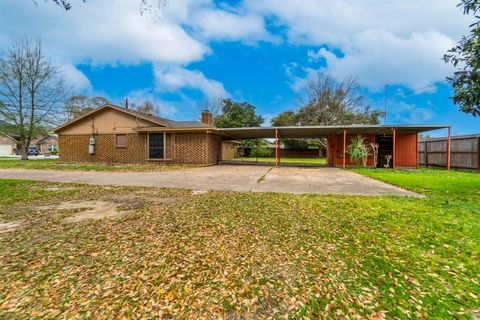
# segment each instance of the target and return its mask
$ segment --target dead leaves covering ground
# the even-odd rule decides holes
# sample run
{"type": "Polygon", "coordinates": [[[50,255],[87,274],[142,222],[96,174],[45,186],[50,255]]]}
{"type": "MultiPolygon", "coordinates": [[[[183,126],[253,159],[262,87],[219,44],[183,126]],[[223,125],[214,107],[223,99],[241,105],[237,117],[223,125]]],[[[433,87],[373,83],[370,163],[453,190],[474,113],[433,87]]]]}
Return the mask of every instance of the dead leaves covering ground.
{"type": "Polygon", "coordinates": [[[290,195],[212,192],[195,195],[188,191],[133,188],[116,188],[22,182],[13,184],[5,189],[17,189],[0,200],[0,219],[6,222],[21,220],[27,223],[15,231],[0,234],[0,316],[4,318],[188,318],[195,319],[229,318],[346,318],[469,318],[477,306],[479,293],[478,240],[473,231],[465,227],[463,219],[471,218],[470,208],[438,208],[427,199],[301,196],[290,195]],[[129,213],[115,219],[89,220],[69,223],[64,220],[78,213],[78,208],[37,209],[67,201],[106,201],[116,203],[129,213]],[[22,192],[25,203],[18,204],[11,201],[22,192]],[[443,215],[443,219],[432,218],[432,210],[443,215]]]}

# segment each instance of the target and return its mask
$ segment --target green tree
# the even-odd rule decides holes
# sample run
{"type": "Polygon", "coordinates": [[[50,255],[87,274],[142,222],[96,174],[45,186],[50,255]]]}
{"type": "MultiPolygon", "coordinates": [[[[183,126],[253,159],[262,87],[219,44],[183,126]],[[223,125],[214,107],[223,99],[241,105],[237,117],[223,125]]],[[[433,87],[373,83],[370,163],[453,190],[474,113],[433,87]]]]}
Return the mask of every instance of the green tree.
{"type": "MultiPolygon", "coordinates": [[[[249,127],[259,127],[264,123],[264,119],[261,115],[257,115],[254,106],[246,102],[235,102],[230,99],[224,99],[221,106],[219,114],[215,115],[213,119],[215,127],[222,128],[249,127]]],[[[242,148],[251,148],[253,152],[257,152],[261,153],[263,149],[258,147],[264,145],[267,143],[265,139],[249,139],[242,141],[242,148]]]]}
{"type": "MultiPolygon", "coordinates": [[[[272,118],[271,123],[272,126],[276,127],[293,126],[297,126],[300,122],[299,115],[292,111],[284,111],[277,116],[272,118]]],[[[312,139],[308,140],[304,139],[281,139],[282,143],[290,147],[295,148],[303,149],[312,146],[318,147],[318,143],[312,139]]]]}
{"type": "Polygon", "coordinates": [[[452,63],[457,69],[452,76],[446,79],[453,85],[454,93],[452,99],[455,104],[459,105],[461,111],[476,116],[480,116],[480,14],[480,0],[462,0],[458,6],[463,8],[464,15],[473,14],[477,21],[470,25],[470,32],[468,36],[463,36],[456,46],[449,50],[444,56],[445,63],[452,63]]]}
{"type": "Polygon", "coordinates": [[[271,123],[272,126],[276,127],[289,126],[293,126],[298,125],[299,121],[300,122],[298,114],[292,111],[284,111],[277,116],[272,118],[271,123]]]}
{"type": "Polygon", "coordinates": [[[264,123],[264,119],[261,115],[257,115],[254,106],[246,102],[235,102],[230,99],[223,100],[223,105],[220,114],[214,117],[214,126],[220,128],[248,127],[260,127],[264,123]]]}

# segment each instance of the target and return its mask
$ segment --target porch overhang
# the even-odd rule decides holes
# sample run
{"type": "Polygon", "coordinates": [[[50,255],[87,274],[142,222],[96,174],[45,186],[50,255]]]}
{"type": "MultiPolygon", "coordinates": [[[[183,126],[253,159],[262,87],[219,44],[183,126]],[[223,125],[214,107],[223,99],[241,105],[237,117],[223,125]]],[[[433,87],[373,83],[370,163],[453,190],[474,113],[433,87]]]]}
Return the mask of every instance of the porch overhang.
{"type": "Polygon", "coordinates": [[[220,128],[216,129],[227,138],[240,140],[244,139],[265,138],[274,138],[278,137],[285,138],[323,138],[338,134],[343,134],[344,130],[351,134],[392,134],[394,129],[398,133],[416,133],[449,128],[449,125],[350,125],[348,126],[301,126],[279,127],[258,127],[236,128],[220,128]]]}

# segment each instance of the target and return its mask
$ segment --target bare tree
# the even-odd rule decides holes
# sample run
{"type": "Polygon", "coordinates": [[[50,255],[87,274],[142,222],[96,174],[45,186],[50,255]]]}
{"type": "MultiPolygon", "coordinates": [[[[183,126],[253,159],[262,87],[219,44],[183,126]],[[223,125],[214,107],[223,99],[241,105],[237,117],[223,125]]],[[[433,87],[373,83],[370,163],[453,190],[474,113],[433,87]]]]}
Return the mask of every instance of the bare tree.
{"type": "Polygon", "coordinates": [[[130,104],[131,108],[137,111],[141,112],[145,114],[152,115],[159,115],[160,113],[160,106],[154,104],[152,101],[148,100],[142,103],[143,104],[138,105],[134,103],[130,104]]]}
{"type": "Polygon", "coordinates": [[[225,103],[225,99],[221,97],[211,97],[209,98],[205,98],[201,101],[199,105],[200,112],[201,114],[201,111],[207,110],[211,112],[213,116],[217,116],[221,114],[222,112],[223,107],[225,103]]]}
{"type": "Polygon", "coordinates": [[[351,77],[339,82],[328,76],[319,73],[318,77],[308,83],[306,90],[306,100],[303,104],[298,113],[299,118],[301,125],[341,125],[364,124],[377,124],[379,123],[382,112],[378,110],[371,110],[370,106],[365,103],[365,97],[359,92],[359,88],[355,77],[351,77]]]}
{"type": "MultiPolygon", "coordinates": [[[[300,100],[300,105],[297,111],[288,111],[283,113],[272,119],[273,126],[290,125],[311,126],[326,125],[378,124],[381,116],[384,112],[377,110],[371,110],[370,106],[365,102],[365,97],[360,91],[355,77],[351,77],[339,82],[329,76],[319,73],[317,77],[309,81],[306,88],[304,99],[300,100]]],[[[326,148],[326,139],[321,138],[307,141],[308,144],[316,145],[317,143],[324,148],[326,148]]],[[[301,144],[299,140],[293,139],[287,141],[292,144],[301,144]]]]}
{"type": "Polygon", "coordinates": [[[73,95],[66,100],[64,104],[64,108],[66,115],[68,121],[83,115],[87,113],[108,103],[109,103],[108,99],[100,96],[90,97],[83,95],[73,95]]]}
{"type": "Polygon", "coordinates": [[[22,160],[28,160],[28,149],[31,141],[40,133],[44,131],[52,117],[59,111],[67,92],[59,70],[43,52],[40,40],[33,41],[23,38],[14,42],[4,57],[0,58],[0,118],[12,124],[13,129],[18,137],[18,141],[22,156],[22,160]]]}
{"type": "MultiPolygon", "coordinates": [[[[161,7],[166,5],[168,1],[169,0],[139,0],[140,8],[140,12],[142,15],[146,13],[157,13],[160,9],[161,7]]],[[[48,2],[50,1],[68,11],[68,10],[72,9],[72,0],[43,0],[44,2],[48,2]]],[[[32,0],[35,5],[37,5],[40,0],[32,0]]],[[[85,3],[88,1],[86,0],[77,0],[80,2],[85,3]]]]}

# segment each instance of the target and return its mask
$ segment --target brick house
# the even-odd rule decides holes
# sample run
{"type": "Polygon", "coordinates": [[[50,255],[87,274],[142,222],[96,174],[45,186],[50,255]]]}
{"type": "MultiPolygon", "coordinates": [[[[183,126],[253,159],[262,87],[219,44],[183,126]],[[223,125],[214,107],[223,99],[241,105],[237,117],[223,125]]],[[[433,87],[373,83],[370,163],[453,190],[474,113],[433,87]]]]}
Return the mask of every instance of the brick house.
{"type": "Polygon", "coordinates": [[[208,112],[202,112],[202,121],[174,121],[119,107],[111,104],[107,104],[67,123],[53,130],[59,136],[59,160],[65,162],[135,163],[188,164],[215,164],[220,160],[221,146],[221,139],[220,134],[213,126],[212,114],[208,112]]]}
{"type": "Polygon", "coordinates": [[[16,139],[5,133],[1,132],[0,133],[0,156],[14,155],[15,153],[17,143],[16,139]]]}
{"type": "Polygon", "coordinates": [[[31,143],[31,144],[36,145],[41,155],[42,154],[56,154],[58,151],[58,137],[53,135],[48,135],[42,138],[41,138],[36,141],[31,143]]]}
{"type": "Polygon", "coordinates": [[[346,152],[347,147],[355,136],[360,135],[364,138],[366,144],[377,144],[378,152],[376,159],[371,153],[365,165],[383,167],[387,158],[391,159],[391,167],[414,168],[418,166],[418,133],[427,131],[448,128],[450,133],[450,127],[442,125],[371,125],[325,126],[266,127],[254,128],[214,128],[212,114],[207,111],[202,112],[202,121],[174,121],[107,104],[53,130],[59,136],[59,160],[65,162],[139,163],[182,164],[204,164],[209,165],[238,157],[237,148],[237,141],[246,139],[267,138],[275,138],[275,154],[277,166],[282,156],[280,145],[280,138],[295,139],[324,138],[327,142],[327,165],[337,167],[346,167],[354,164],[346,152]]]}

